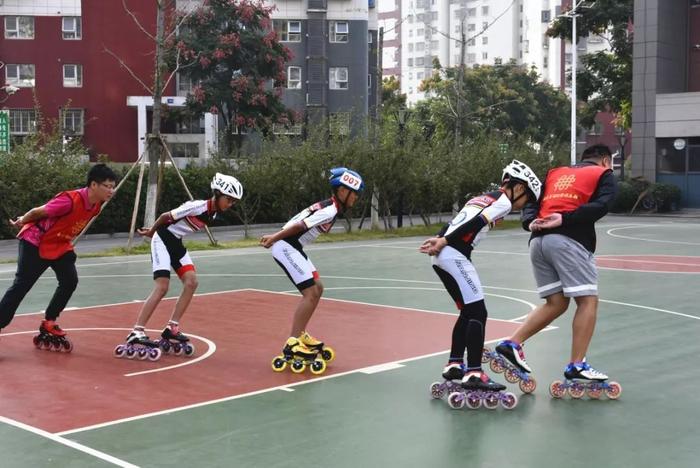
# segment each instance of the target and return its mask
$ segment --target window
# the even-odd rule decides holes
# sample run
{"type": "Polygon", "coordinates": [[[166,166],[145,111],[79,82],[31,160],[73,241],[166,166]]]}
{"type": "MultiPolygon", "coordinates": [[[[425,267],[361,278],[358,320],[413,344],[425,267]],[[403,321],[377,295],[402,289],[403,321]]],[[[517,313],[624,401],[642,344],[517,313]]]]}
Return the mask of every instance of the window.
{"type": "Polygon", "coordinates": [[[466,44],[468,45],[466,46],[474,46],[475,44],[475,39],[473,38],[471,39],[469,39],[466,44]]]}
{"type": "Polygon", "coordinates": [[[171,154],[175,158],[199,158],[199,144],[195,142],[178,142],[176,143],[167,143],[168,148],[171,154]]]}
{"type": "Polygon", "coordinates": [[[35,33],[34,17],[28,16],[5,16],[5,39],[34,39],[35,33]]]}
{"type": "Polygon", "coordinates": [[[371,89],[372,77],[371,73],[370,75],[369,73],[367,76],[367,85],[368,89],[371,89]]]}
{"type": "Polygon", "coordinates": [[[482,30],[484,30],[488,29],[489,25],[489,23],[487,22],[482,22],[482,30]]]}
{"type": "Polygon", "coordinates": [[[368,31],[368,44],[372,44],[373,43],[372,32],[370,31],[368,31]]]}
{"type": "Polygon", "coordinates": [[[198,117],[191,116],[185,117],[183,116],[177,123],[175,130],[175,134],[205,134],[205,124],[204,115],[202,115],[198,117]]]}
{"type": "Polygon", "coordinates": [[[301,21],[293,21],[277,20],[273,20],[273,26],[279,37],[281,42],[301,42],[301,21]]]}
{"type": "Polygon", "coordinates": [[[178,73],[177,76],[177,94],[180,96],[185,96],[193,92],[194,84],[192,78],[188,76],[178,73]]]}
{"type": "Polygon", "coordinates": [[[64,64],[63,67],[63,87],[82,87],[82,65],[72,64],[64,64]]]}
{"type": "Polygon", "coordinates": [[[287,72],[287,89],[302,89],[302,85],[301,81],[302,71],[301,67],[293,66],[289,66],[287,72]]]}
{"type": "Polygon", "coordinates": [[[417,57],[415,60],[415,64],[417,67],[421,67],[424,66],[424,57],[417,57]]]}
{"type": "Polygon", "coordinates": [[[34,109],[10,109],[10,117],[9,121],[10,129],[10,133],[14,135],[25,135],[36,132],[36,114],[34,109]]]}
{"type": "Polygon", "coordinates": [[[81,26],[81,17],[62,17],[62,36],[64,40],[77,40],[81,39],[82,35],[81,26]]]}
{"type": "Polygon", "coordinates": [[[550,44],[550,40],[549,36],[545,34],[543,37],[543,47],[544,49],[548,49],[550,44]]]}
{"type": "Polygon", "coordinates": [[[543,59],[543,68],[548,68],[548,64],[549,60],[548,61],[548,56],[544,56],[543,59]]]}
{"type": "Polygon", "coordinates": [[[82,135],[84,130],[83,128],[84,124],[84,109],[64,109],[61,111],[62,133],[65,135],[82,135]]]}
{"type": "Polygon", "coordinates": [[[409,52],[413,52],[414,48],[414,44],[413,43],[409,43],[408,46],[408,50],[409,52]]]}
{"type": "Polygon", "coordinates": [[[286,125],[274,123],[273,126],[273,133],[277,135],[302,135],[302,124],[286,125]]]}
{"type": "Polygon", "coordinates": [[[330,21],[330,36],[329,40],[333,43],[347,43],[349,34],[348,23],[347,21],[330,21]]]}
{"type": "Polygon", "coordinates": [[[435,51],[439,49],[439,41],[431,41],[430,48],[431,46],[431,50],[435,51]]]}
{"type": "Polygon", "coordinates": [[[487,43],[488,45],[488,37],[484,36],[483,38],[482,36],[482,44],[486,45],[487,43]]]}
{"type": "Polygon", "coordinates": [[[329,74],[329,88],[333,90],[344,90],[348,89],[348,67],[331,67],[329,74]]]}
{"type": "Polygon", "coordinates": [[[5,68],[6,72],[6,83],[18,87],[35,87],[35,64],[6,64],[5,68]]]}
{"type": "Polygon", "coordinates": [[[489,13],[489,7],[487,6],[482,6],[482,15],[488,15],[489,13]]]}
{"type": "Polygon", "coordinates": [[[467,26],[467,31],[472,32],[476,30],[476,24],[474,23],[469,23],[467,26]]]}
{"type": "Polygon", "coordinates": [[[541,13],[541,22],[544,23],[549,23],[551,19],[551,11],[549,10],[542,10],[541,13]]]}
{"type": "Polygon", "coordinates": [[[423,29],[418,29],[416,33],[417,37],[419,37],[424,36],[425,32],[425,30],[423,29]]]}
{"type": "Polygon", "coordinates": [[[468,9],[467,10],[467,16],[470,17],[475,17],[476,15],[476,8],[470,8],[468,9]]]}
{"type": "Polygon", "coordinates": [[[436,21],[438,18],[438,12],[434,11],[432,12],[431,13],[431,21],[436,21]]]}
{"type": "Polygon", "coordinates": [[[604,42],[604,38],[598,35],[592,35],[588,37],[588,43],[595,44],[603,43],[604,42]]]}
{"type": "Polygon", "coordinates": [[[417,72],[416,77],[419,80],[423,80],[424,78],[424,72],[417,72]]]}
{"type": "Polygon", "coordinates": [[[482,60],[487,60],[488,58],[488,54],[487,52],[483,52],[482,55],[482,60]]]}
{"type": "Polygon", "coordinates": [[[418,52],[420,52],[424,51],[425,47],[425,43],[421,42],[419,42],[415,44],[415,50],[418,52]]]}
{"type": "Polygon", "coordinates": [[[494,64],[497,65],[502,65],[502,58],[500,57],[496,57],[494,60],[494,64]]]}
{"type": "Polygon", "coordinates": [[[330,114],[329,119],[329,129],[331,135],[342,136],[349,135],[350,125],[350,113],[340,112],[342,113],[338,113],[330,114]]]}
{"type": "Polygon", "coordinates": [[[413,58],[408,58],[407,63],[409,67],[413,66],[413,58]]]}
{"type": "Polygon", "coordinates": [[[474,63],[476,60],[476,55],[473,53],[470,53],[466,54],[466,62],[469,63],[474,63]]]}

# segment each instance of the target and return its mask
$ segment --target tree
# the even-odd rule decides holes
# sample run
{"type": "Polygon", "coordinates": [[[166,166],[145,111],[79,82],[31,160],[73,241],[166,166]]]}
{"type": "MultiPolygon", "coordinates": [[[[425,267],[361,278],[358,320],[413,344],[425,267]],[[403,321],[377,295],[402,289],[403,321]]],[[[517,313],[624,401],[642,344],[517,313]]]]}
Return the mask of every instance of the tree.
{"type": "Polygon", "coordinates": [[[418,106],[422,114],[429,115],[437,127],[438,136],[442,138],[456,137],[458,145],[463,139],[486,133],[497,133],[503,136],[515,136],[528,139],[534,143],[545,144],[567,140],[569,133],[567,115],[560,110],[568,107],[568,99],[561,91],[546,83],[540,82],[536,71],[512,63],[500,66],[479,66],[466,70],[460,75],[459,67],[436,69],[432,76],[421,84],[421,90],[431,92],[434,97],[427,99],[418,106]]]}
{"type": "MultiPolygon", "coordinates": [[[[632,72],[632,54],[633,42],[632,25],[634,5],[634,0],[598,0],[589,8],[580,10],[580,15],[577,20],[577,35],[582,38],[593,34],[603,36],[609,41],[611,51],[600,51],[596,53],[584,55],[581,60],[583,66],[577,70],[577,99],[584,103],[580,117],[580,121],[583,126],[590,127],[595,123],[595,117],[598,112],[611,112],[617,115],[619,125],[628,128],[631,120],[632,72]]],[[[572,34],[571,20],[567,18],[557,18],[547,34],[553,37],[571,40],[572,34]]]]}
{"type": "Polygon", "coordinates": [[[281,100],[283,84],[286,80],[285,63],[292,58],[291,51],[280,43],[278,36],[272,27],[271,14],[274,7],[264,6],[263,1],[239,0],[208,0],[191,14],[180,12],[177,20],[180,24],[178,36],[168,42],[168,61],[172,68],[179,59],[191,61],[191,65],[181,68],[180,73],[189,77],[196,85],[187,100],[188,110],[197,116],[206,111],[221,115],[225,124],[225,150],[232,150],[233,136],[237,127],[257,128],[266,133],[274,124],[289,125],[297,119],[292,110],[286,109],[281,100]]]}

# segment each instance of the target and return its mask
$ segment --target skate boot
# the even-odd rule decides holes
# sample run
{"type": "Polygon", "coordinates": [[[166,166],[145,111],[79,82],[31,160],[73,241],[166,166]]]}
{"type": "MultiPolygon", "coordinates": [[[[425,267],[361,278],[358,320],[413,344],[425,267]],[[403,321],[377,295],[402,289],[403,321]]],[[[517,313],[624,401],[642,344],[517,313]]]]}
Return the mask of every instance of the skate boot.
{"type": "Polygon", "coordinates": [[[317,357],[318,353],[317,351],[306,347],[298,338],[290,337],[286,342],[281,354],[272,359],[272,367],[274,371],[281,372],[286,368],[288,364],[293,373],[301,373],[308,367],[313,374],[322,374],[327,369],[326,361],[317,357]]]}
{"type": "Polygon", "coordinates": [[[509,340],[506,340],[499,343],[496,348],[496,352],[499,354],[514,366],[524,372],[531,373],[532,371],[525,359],[524,353],[521,345],[509,340]]]}
{"type": "Polygon", "coordinates": [[[41,349],[57,351],[71,352],[73,348],[71,341],[66,336],[66,332],[62,330],[56,322],[52,320],[42,320],[39,329],[39,334],[33,337],[33,343],[37,349],[41,349]]]}
{"type": "Polygon", "coordinates": [[[496,373],[504,373],[505,379],[510,383],[518,383],[519,387],[522,392],[527,394],[531,393],[536,389],[537,383],[534,377],[520,367],[513,365],[510,360],[505,358],[504,355],[511,353],[519,359],[525,362],[521,348],[519,353],[517,348],[513,348],[507,344],[499,345],[498,351],[493,351],[486,347],[483,348],[482,359],[483,364],[488,363],[492,371],[496,373]]]}
{"type": "Polygon", "coordinates": [[[317,351],[320,355],[323,360],[329,363],[335,359],[335,352],[332,348],[327,346],[322,342],[318,340],[305,331],[300,334],[299,340],[303,345],[309,349],[317,351]]]}
{"type": "Polygon", "coordinates": [[[178,356],[185,355],[183,356],[191,357],[195,351],[194,345],[190,343],[189,337],[180,332],[178,324],[170,322],[167,327],[163,330],[159,344],[164,353],[172,353],[178,356]]]}
{"type": "Polygon", "coordinates": [[[512,393],[504,391],[506,387],[490,379],[487,374],[480,369],[471,369],[466,371],[461,383],[461,387],[460,391],[456,391],[449,394],[447,400],[449,406],[454,409],[462,409],[465,405],[470,409],[478,409],[482,404],[489,409],[496,409],[500,405],[504,408],[509,410],[514,408],[517,404],[517,397],[512,393]]]}
{"type": "Polygon", "coordinates": [[[116,346],[113,353],[115,357],[131,359],[137,358],[141,360],[145,360],[156,361],[160,359],[162,352],[159,346],[159,342],[151,340],[145,333],[143,329],[134,329],[127,337],[124,344],[120,344],[116,346]]]}
{"type": "Polygon", "coordinates": [[[430,393],[432,398],[437,399],[441,399],[444,395],[461,390],[461,381],[464,375],[464,364],[460,362],[449,362],[446,367],[443,368],[442,376],[445,380],[441,382],[435,382],[430,385],[430,393]]]}
{"type": "Polygon", "coordinates": [[[616,399],[620,396],[622,389],[621,385],[616,382],[607,382],[608,376],[590,366],[584,359],[584,361],[575,363],[569,363],[564,371],[565,380],[563,382],[558,380],[553,382],[550,386],[550,394],[557,399],[562,398],[568,393],[572,398],[577,399],[581,398],[586,392],[591,399],[599,399],[603,392],[610,399],[616,399]]]}

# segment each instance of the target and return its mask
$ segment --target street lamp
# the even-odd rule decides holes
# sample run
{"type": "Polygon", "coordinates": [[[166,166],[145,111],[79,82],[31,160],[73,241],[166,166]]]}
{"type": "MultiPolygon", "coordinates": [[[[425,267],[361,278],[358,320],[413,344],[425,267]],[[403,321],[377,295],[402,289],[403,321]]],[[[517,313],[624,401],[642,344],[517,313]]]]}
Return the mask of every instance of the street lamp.
{"type": "Polygon", "coordinates": [[[576,144],[577,134],[576,111],[576,86],[577,56],[577,33],[576,18],[581,15],[577,10],[580,8],[589,8],[593,5],[584,5],[586,0],[580,0],[566,13],[559,16],[572,18],[572,48],[572,60],[571,71],[572,75],[571,98],[571,154],[570,159],[573,166],[576,162],[576,144]]]}
{"type": "Polygon", "coordinates": [[[624,182],[625,159],[625,146],[627,141],[627,137],[624,131],[618,135],[618,139],[620,146],[621,165],[620,170],[620,180],[624,182]]]}
{"type": "MultiPolygon", "coordinates": [[[[402,157],[404,156],[405,136],[405,128],[410,116],[410,110],[405,108],[401,108],[395,111],[394,116],[398,125],[398,139],[402,157]]],[[[401,228],[403,224],[403,188],[401,187],[399,191],[398,209],[397,218],[397,227],[401,228]]]]}

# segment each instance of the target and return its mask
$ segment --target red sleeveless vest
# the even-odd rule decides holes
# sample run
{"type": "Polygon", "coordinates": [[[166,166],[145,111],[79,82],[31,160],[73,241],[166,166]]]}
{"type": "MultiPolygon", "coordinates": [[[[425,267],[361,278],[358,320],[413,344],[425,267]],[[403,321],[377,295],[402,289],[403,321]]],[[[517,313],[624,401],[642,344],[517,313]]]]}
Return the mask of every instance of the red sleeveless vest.
{"type": "Polygon", "coordinates": [[[562,213],[571,212],[580,206],[588,202],[595,191],[601,176],[609,169],[596,165],[588,165],[576,167],[561,167],[553,169],[548,172],[544,186],[544,190],[538,216],[541,218],[546,217],[554,213],[562,213]]]}
{"type": "MultiPolygon", "coordinates": [[[[86,209],[84,205],[83,199],[78,190],[73,190],[60,193],[56,196],[67,195],[71,198],[72,204],[72,210],[67,214],[58,218],[55,222],[42,237],[39,246],[39,254],[41,258],[48,260],[54,260],[60,257],[66,253],[73,250],[72,240],[79,234],[91,219],[99,214],[102,205],[99,201],[90,209],[86,209]]],[[[20,234],[34,224],[35,223],[29,223],[21,229],[20,234]]]]}

